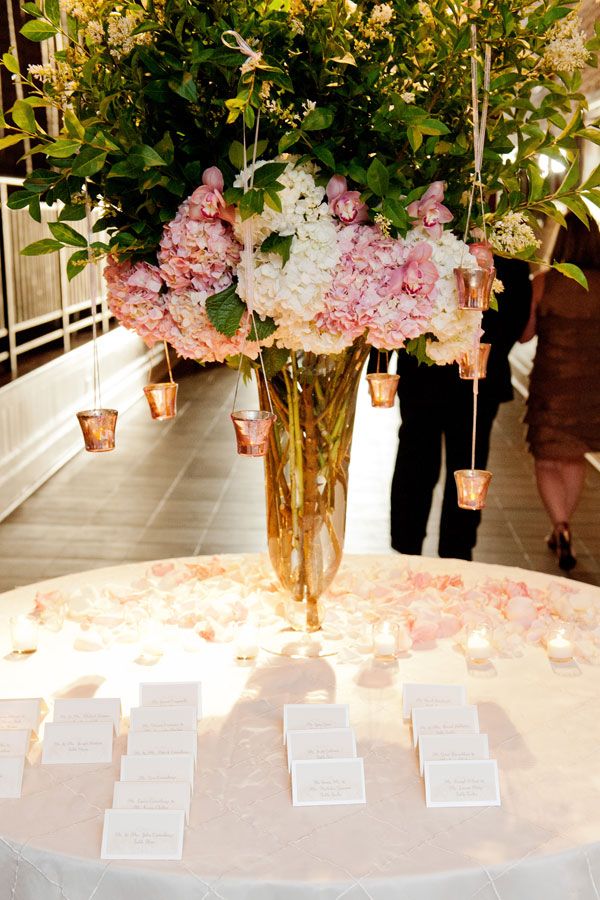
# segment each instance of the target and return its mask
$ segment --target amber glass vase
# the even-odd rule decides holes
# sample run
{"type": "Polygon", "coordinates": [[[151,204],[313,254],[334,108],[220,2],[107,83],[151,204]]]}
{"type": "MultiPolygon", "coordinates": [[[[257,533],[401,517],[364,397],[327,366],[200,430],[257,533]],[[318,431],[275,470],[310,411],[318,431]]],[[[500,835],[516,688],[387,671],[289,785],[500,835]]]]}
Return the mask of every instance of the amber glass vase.
{"type": "MultiPolygon", "coordinates": [[[[313,632],[320,630],[322,620],[320,598],[335,576],[342,558],[348,489],[348,471],[359,377],[370,348],[361,339],[339,355],[319,355],[300,351],[292,352],[287,365],[268,381],[271,400],[277,419],[271,434],[265,465],[268,545],[271,561],[282,585],[289,593],[286,614],[290,625],[298,631],[313,632]]],[[[268,411],[269,403],[264,378],[258,374],[261,407],[268,411]]]]}

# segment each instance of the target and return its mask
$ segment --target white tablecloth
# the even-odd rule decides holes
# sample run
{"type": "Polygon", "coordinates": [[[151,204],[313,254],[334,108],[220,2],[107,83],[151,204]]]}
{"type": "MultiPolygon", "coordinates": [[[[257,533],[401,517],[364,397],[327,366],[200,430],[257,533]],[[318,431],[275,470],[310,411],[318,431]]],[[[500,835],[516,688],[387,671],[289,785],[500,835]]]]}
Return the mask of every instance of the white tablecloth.
{"type": "MultiPolygon", "coordinates": [[[[178,629],[166,630],[165,653],[156,663],[132,644],[120,643],[91,652],[74,649],[80,625],[68,621],[58,634],[43,629],[39,653],[17,661],[9,655],[7,616],[31,607],[36,586],[0,595],[0,697],[44,696],[49,703],[57,696],[121,696],[125,715],[136,700],[140,680],[202,680],[205,700],[190,824],[185,833],[183,861],[170,863],[108,862],[99,860],[104,809],[110,807],[126,736],[117,738],[112,766],[40,766],[38,745],[34,745],[25,771],[22,799],[0,801],[0,900],[202,900],[287,900],[293,898],[401,900],[598,900],[600,893],[600,667],[582,663],[553,668],[540,646],[524,646],[520,657],[496,658],[488,668],[469,668],[453,637],[420,646],[391,666],[376,663],[366,656],[294,661],[262,653],[256,665],[244,667],[233,662],[231,644],[189,643],[178,629]],[[466,683],[469,702],[478,704],[481,730],[489,734],[491,755],[499,761],[501,808],[427,809],[409,728],[402,720],[401,692],[404,681],[466,683]],[[281,734],[284,702],[349,702],[350,718],[365,765],[367,805],[293,808],[281,734]]],[[[544,588],[550,577],[520,570],[443,560],[411,559],[412,571],[462,574],[470,585],[490,577],[508,577],[544,588]]],[[[43,587],[68,592],[79,586],[133,580],[147,568],[147,563],[56,579],[43,587]]],[[[375,566],[382,580],[399,556],[346,560],[345,567],[375,566]]],[[[600,589],[581,586],[589,602],[600,602],[600,589]]]]}

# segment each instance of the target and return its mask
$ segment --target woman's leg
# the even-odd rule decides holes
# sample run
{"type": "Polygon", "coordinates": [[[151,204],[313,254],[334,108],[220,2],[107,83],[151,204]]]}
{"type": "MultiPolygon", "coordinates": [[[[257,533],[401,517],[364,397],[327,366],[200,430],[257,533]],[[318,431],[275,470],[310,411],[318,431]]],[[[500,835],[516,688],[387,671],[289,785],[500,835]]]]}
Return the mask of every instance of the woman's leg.
{"type": "Polygon", "coordinates": [[[560,524],[569,522],[579,501],[585,480],[585,461],[584,456],[576,459],[535,459],[535,469],[538,491],[554,528],[560,524]]]}

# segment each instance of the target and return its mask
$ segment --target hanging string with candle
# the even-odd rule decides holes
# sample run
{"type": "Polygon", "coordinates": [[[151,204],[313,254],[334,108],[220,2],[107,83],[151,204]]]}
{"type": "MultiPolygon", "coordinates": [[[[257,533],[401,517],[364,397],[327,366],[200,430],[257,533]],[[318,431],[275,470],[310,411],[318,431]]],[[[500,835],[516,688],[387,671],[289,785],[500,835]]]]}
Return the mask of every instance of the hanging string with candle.
{"type": "Polygon", "coordinates": [[[386,372],[380,372],[380,360],[382,351],[376,351],[377,355],[376,372],[367,374],[367,380],[372,406],[378,408],[392,408],[394,405],[397,387],[399,380],[399,375],[388,372],[389,364],[389,351],[385,350],[386,364],[386,372]]]}
{"type": "Polygon", "coordinates": [[[177,400],[178,384],[174,381],[172,371],[168,346],[167,342],[163,341],[164,349],[169,378],[167,382],[150,383],[143,388],[149,407],[152,419],[157,421],[161,421],[171,419],[175,417],[177,413],[177,400]]]}
{"type": "MultiPolygon", "coordinates": [[[[242,262],[245,284],[245,293],[244,298],[248,310],[249,326],[240,355],[231,415],[236,435],[238,454],[249,456],[265,456],[271,431],[276,418],[273,408],[254,311],[254,245],[253,222],[251,216],[242,221],[242,235],[243,239],[242,262]],[[269,410],[251,409],[236,409],[244,350],[249,334],[257,340],[259,360],[268,399],[269,410]]],[[[260,109],[256,117],[250,174],[247,165],[248,156],[245,119],[242,115],[242,134],[243,156],[242,183],[244,194],[253,188],[258,145],[260,114],[260,109]]],[[[256,66],[262,58],[262,52],[255,50],[235,31],[224,31],[221,38],[224,45],[230,49],[238,49],[247,57],[242,66],[242,72],[256,66]],[[226,36],[232,36],[236,44],[227,41],[226,36]]]]}
{"type": "MultiPolygon", "coordinates": [[[[458,267],[454,270],[459,300],[459,308],[480,313],[488,309],[495,273],[492,254],[487,239],[482,174],[482,163],[485,143],[491,71],[491,47],[487,43],[485,47],[483,73],[483,99],[480,114],[478,82],[477,27],[471,25],[471,80],[474,158],[474,174],[469,200],[464,236],[465,244],[469,236],[469,230],[474,203],[477,193],[480,206],[484,242],[472,246],[471,250],[477,262],[477,268],[458,267]]],[[[475,510],[484,508],[492,473],[488,471],[476,469],[476,446],[479,379],[485,376],[485,369],[482,365],[482,356],[487,361],[489,345],[480,345],[480,335],[476,336],[466,364],[470,374],[460,376],[471,378],[473,383],[473,407],[470,469],[459,470],[454,473],[457,487],[458,504],[460,508],[475,510]]]]}
{"type": "Polygon", "coordinates": [[[93,405],[91,409],[83,410],[76,413],[84,439],[85,450],[89,452],[105,452],[115,450],[115,434],[118,412],[114,409],[102,407],[97,327],[97,309],[98,289],[97,266],[93,252],[93,229],[91,200],[89,192],[89,186],[86,180],[85,189],[85,198],[87,249],[87,260],[88,288],[90,299],[92,334],[93,388],[93,405]]]}

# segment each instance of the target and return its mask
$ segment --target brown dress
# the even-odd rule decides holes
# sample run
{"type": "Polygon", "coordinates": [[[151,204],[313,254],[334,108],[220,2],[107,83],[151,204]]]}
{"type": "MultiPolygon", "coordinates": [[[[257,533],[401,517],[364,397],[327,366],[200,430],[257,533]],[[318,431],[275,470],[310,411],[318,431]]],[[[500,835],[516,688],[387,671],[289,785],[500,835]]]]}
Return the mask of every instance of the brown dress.
{"type": "Polygon", "coordinates": [[[587,452],[600,450],[600,270],[586,270],[589,292],[580,287],[577,283],[552,270],[545,276],[544,293],[537,310],[537,324],[538,344],[531,379],[525,421],[528,425],[527,440],[531,452],[537,459],[577,459],[587,452]]]}

